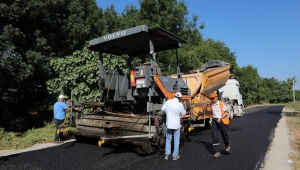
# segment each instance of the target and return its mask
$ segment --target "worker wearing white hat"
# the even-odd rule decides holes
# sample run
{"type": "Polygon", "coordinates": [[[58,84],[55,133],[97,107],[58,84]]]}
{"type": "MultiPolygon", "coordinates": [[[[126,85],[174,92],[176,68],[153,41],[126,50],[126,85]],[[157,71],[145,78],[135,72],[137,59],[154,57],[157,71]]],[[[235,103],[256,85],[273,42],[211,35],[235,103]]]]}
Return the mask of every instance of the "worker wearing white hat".
{"type": "Polygon", "coordinates": [[[180,129],[180,115],[184,115],[186,114],[186,110],[184,109],[183,105],[180,101],[183,95],[179,92],[177,92],[174,99],[169,100],[165,102],[161,109],[164,114],[166,114],[166,136],[165,155],[165,159],[168,160],[171,154],[171,142],[174,135],[174,141],[173,160],[175,160],[179,159],[179,149],[180,129]]]}
{"type": "Polygon", "coordinates": [[[59,95],[58,100],[54,105],[54,120],[56,127],[55,135],[54,139],[54,143],[62,143],[63,139],[63,133],[57,134],[57,129],[58,131],[59,127],[64,121],[66,114],[66,110],[70,110],[66,104],[64,102],[65,96],[61,95],[59,95]]]}

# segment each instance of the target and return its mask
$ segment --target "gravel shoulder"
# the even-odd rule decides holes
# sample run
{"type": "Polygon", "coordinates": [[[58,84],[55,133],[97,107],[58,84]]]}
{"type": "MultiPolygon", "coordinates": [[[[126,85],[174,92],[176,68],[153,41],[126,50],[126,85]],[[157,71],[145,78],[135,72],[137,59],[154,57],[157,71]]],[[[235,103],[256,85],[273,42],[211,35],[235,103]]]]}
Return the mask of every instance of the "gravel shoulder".
{"type": "Polygon", "coordinates": [[[293,111],[286,108],[284,108],[282,112],[282,117],[279,121],[275,130],[274,134],[274,138],[273,138],[265,157],[263,165],[262,170],[282,170],[282,169],[286,170],[290,170],[292,169],[291,164],[292,163],[289,159],[289,154],[293,152],[293,151],[290,145],[290,139],[289,132],[286,121],[286,114],[293,111]]]}

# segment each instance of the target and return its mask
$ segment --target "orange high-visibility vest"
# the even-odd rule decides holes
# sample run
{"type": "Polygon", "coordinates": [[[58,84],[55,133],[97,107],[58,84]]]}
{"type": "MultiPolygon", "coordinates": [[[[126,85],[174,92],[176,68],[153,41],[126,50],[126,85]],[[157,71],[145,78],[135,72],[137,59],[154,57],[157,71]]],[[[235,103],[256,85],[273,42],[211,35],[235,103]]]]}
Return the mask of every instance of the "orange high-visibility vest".
{"type": "MultiPolygon", "coordinates": [[[[220,101],[219,99],[219,104],[222,116],[226,113],[222,110],[222,109],[224,105],[223,101],[220,101]]],[[[229,117],[228,116],[222,119],[223,124],[227,125],[228,123],[229,125],[229,117]]],[[[210,105],[211,109],[212,107],[213,102],[211,100],[210,105]]]]}

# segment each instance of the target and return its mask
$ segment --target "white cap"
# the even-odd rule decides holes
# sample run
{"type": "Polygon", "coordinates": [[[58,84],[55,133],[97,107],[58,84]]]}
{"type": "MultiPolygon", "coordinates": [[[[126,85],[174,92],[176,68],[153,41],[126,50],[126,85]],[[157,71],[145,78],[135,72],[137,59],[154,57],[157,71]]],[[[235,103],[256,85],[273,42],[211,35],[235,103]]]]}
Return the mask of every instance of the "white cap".
{"type": "Polygon", "coordinates": [[[181,98],[182,96],[183,95],[179,92],[178,91],[175,95],[175,97],[181,98]]]}
{"type": "Polygon", "coordinates": [[[63,95],[59,95],[59,99],[65,98],[63,95]]]}

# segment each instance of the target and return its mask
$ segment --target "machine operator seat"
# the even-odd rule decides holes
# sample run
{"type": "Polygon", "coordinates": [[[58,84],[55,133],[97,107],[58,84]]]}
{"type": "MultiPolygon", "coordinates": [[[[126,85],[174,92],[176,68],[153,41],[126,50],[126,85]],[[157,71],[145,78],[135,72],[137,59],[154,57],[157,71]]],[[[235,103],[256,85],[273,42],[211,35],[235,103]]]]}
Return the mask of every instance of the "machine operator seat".
{"type": "Polygon", "coordinates": [[[118,64],[117,66],[116,64],[115,69],[119,75],[124,75],[124,73],[120,68],[118,64]]]}
{"type": "MultiPolygon", "coordinates": [[[[155,62],[156,71],[156,75],[160,76],[161,74],[161,70],[157,63],[155,62]]],[[[151,62],[147,62],[142,65],[144,65],[149,66],[147,65],[151,65],[151,62]]],[[[156,53],[154,53],[154,58],[156,61],[156,53]]]]}

